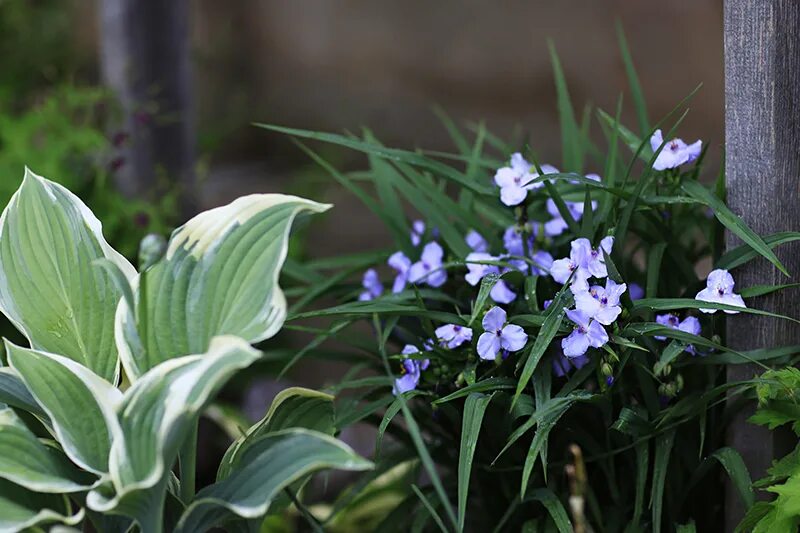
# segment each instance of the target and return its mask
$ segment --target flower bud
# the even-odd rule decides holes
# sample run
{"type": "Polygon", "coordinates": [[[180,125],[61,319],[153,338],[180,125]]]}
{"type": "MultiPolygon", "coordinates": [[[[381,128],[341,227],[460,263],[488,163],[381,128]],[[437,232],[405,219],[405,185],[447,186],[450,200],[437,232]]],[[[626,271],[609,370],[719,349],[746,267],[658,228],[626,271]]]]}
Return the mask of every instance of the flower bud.
{"type": "Polygon", "coordinates": [[[604,376],[608,377],[613,375],[613,369],[610,364],[604,362],[601,366],[601,372],[604,376]]]}
{"type": "Polygon", "coordinates": [[[148,234],[141,240],[139,250],[139,263],[141,272],[145,270],[160,260],[163,256],[166,250],[167,245],[166,240],[163,236],[156,234],[148,234]]]}

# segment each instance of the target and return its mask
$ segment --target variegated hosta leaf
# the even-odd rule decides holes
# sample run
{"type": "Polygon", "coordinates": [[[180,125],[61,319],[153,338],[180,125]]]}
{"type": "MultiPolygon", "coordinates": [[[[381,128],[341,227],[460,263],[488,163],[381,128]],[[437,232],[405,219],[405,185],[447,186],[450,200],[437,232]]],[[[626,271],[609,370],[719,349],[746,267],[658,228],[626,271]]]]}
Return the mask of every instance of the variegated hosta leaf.
{"type": "Polygon", "coordinates": [[[253,344],[275,334],[282,326],[286,313],[286,300],[278,284],[279,273],[287,253],[289,233],[294,219],[300,212],[323,212],[330,206],[291,196],[272,194],[242,196],[228,205],[200,213],[172,234],[164,257],[135,281],[135,312],[121,302],[117,315],[117,342],[126,372],[134,380],[159,363],[174,357],[205,352],[212,337],[220,335],[235,335],[253,344]]]}
{"type": "Polygon", "coordinates": [[[177,528],[179,532],[205,531],[228,520],[236,518],[256,518],[264,515],[277,495],[287,486],[309,474],[324,469],[333,469],[359,471],[373,468],[371,462],[359,456],[345,444],[325,434],[303,429],[291,429],[268,434],[250,445],[243,451],[233,470],[227,478],[201,490],[186,511],[177,528]]]}
{"type": "Polygon", "coordinates": [[[4,403],[10,406],[24,410],[33,414],[41,418],[47,418],[47,416],[30,393],[24,383],[15,370],[9,367],[0,367],[0,402],[4,403]]]}
{"type": "Polygon", "coordinates": [[[91,476],[77,469],[59,449],[41,443],[10,408],[0,408],[0,477],[37,492],[58,493],[70,493],[89,489],[94,481],[91,476]]]}
{"type": "Polygon", "coordinates": [[[36,526],[55,523],[71,525],[77,525],[83,519],[84,513],[82,509],[78,510],[72,509],[66,496],[62,495],[37,493],[0,478],[0,533],[9,533],[32,529],[36,526]]]}
{"type": "Polygon", "coordinates": [[[95,511],[125,513],[143,525],[153,513],[152,506],[158,504],[163,496],[168,474],[176,459],[180,446],[205,406],[234,373],[249,366],[260,357],[260,353],[243,340],[232,335],[213,338],[208,353],[177,358],[160,364],[141,377],[126,393],[118,411],[119,424],[116,428],[109,463],[111,486],[93,490],[87,497],[87,505],[95,511]]]}
{"type": "Polygon", "coordinates": [[[0,310],[27,336],[33,348],[64,355],[82,364],[110,382],[114,382],[118,374],[118,358],[114,335],[114,315],[121,293],[104,271],[92,265],[93,261],[103,258],[110,260],[131,280],[135,275],[135,269],[104,240],[100,222],[82,201],[62,186],[38,176],[27,169],[22,185],[12,198],[0,218],[0,310]]]}
{"type": "Polygon", "coordinates": [[[122,392],[87,368],[72,360],[62,356],[17,346],[6,341],[6,348],[10,365],[17,372],[36,401],[47,414],[52,424],[55,435],[69,458],[84,469],[99,474],[108,473],[108,462],[113,428],[117,425],[115,407],[122,401],[122,392]]]}
{"type": "Polygon", "coordinates": [[[217,480],[225,479],[229,474],[241,453],[249,445],[268,433],[291,428],[302,428],[318,431],[332,436],[334,432],[334,397],[324,393],[300,387],[293,387],[284,390],[277,394],[264,418],[249,428],[246,434],[238,439],[228,448],[219,468],[217,480]]]}

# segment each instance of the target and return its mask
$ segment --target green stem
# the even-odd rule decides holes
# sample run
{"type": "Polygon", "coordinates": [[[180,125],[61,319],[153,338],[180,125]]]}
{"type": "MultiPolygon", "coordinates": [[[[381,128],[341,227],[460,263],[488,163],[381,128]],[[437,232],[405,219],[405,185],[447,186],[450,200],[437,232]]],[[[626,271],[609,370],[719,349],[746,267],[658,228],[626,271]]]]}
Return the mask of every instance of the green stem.
{"type": "Polygon", "coordinates": [[[198,422],[196,421],[193,425],[187,438],[183,445],[179,455],[180,467],[180,484],[181,498],[184,503],[188,505],[195,495],[196,483],[196,465],[197,451],[198,429],[198,422]]]}

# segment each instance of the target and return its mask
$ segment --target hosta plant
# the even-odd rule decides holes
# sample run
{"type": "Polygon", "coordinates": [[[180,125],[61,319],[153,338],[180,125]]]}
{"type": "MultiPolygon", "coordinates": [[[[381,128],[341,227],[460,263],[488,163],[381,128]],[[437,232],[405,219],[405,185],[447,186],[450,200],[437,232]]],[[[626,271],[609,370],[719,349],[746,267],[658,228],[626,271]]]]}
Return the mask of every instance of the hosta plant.
{"type": "Polygon", "coordinates": [[[401,503],[378,518],[382,531],[433,529],[445,531],[610,531],[717,530],[722,522],[723,471],[747,506],[754,501],[749,475],[737,451],[725,446],[726,400],[753,395],[754,381],[726,383],[725,366],[755,363],[764,367],[797,362],[799,346],[770,346],[744,353],[725,346],[724,323],[740,313],[758,314],[762,320],[798,320],[759,310],[757,297],[793,285],[736,286],[736,268],[752,260],[768,261],[787,274],[772,248],[800,237],[796,231],[760,237],[726,206],[724,172],[708,172],[707,143],[678,139],[688,98],[659,123],[650,123],[633,69],[625,52],[638,125],[632,130],[621,123],[622,100],[614,113],[590,110],[576,118],[558,60],[553,56],[561,126],[562,159],[556,169],[522,139],[493,134],[480,124],[459,125],[442,116],[458,150],[454,153],[386,148],[369,131],[360,137],[263,126],[296,138],[299,146],[336,181],[357,196],[385,226],[391,241],[376,251],[309,262],[297,276],[307,295],[290,320],[315,319],[315,339],[296,357],[331,357],[320,345],[330,337],[352,348],[336,351],[354,365],[341,382],[332,384],[343,418],[375,424],[377,470],[394,468],[397,454],[415,457],[425,472],[401,491],[401,503]],[[337,171],[306,142],[327,142],[368,154],[368,168],[348,173],[337,171]],[[739,236],[741,245],[722,253],[724,230],[739,236]],[[329,319],[330,326],[319,329],[319,318],[329,319]],[[364,337],[365,325],[373,330],[373,339],[364,337]]]}
{"type": "Polygon", "coordinates": [[[300,388],[282,392],[264,419],[238,437],[223,459],[215,483],[195,492],[195,464],[198,418],[227,380],[262,356],[251,344],[271,337],[282,327],[286,314],[286,301],[277,280],[286,256],[290,229],[296,215],[325,211],[329,206],[296,197],[270,194],[251,195],[200,214],[175,231],[163,246],[156,238],[146,242],[139,272],[104,240],[100,223],[79,199],[62,186],[28,172],[0,218],[0,309],[27,338],[29,347],[6,342],[0,382],[0,531],[16,531],[57,523],[79,526],[91,522],[97,531],[203,531],[219,525],[232,529],[256,527],[273,507],[285,506],[310,474],[321,469],[365,470],[372,465],[333,437],[333,397],[300,388]]]}

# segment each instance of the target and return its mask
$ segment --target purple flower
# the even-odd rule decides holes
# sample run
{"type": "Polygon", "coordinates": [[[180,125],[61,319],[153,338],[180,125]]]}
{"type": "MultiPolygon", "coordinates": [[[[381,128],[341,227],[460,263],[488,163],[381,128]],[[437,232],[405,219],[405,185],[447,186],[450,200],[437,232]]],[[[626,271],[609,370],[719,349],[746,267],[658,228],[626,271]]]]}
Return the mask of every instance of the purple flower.
{"type": "Polygon", "coordinates": [[[608,342],[608,336],[602,325],[580,310],[577,309],[573,310],[566,310],[566,315],[577,326],[570,335],[562,340],[562,348],[563,352],[566,357],[572,358],[584,355],[590,346],[597,348],[601,347],[608,342]]]}
{"type": "Polygon", "coordinates": [[[607,376],[606,379],[606,384],[609,388],[610,387],[614,384],[615,380],[616,379],[612,376],[607,376]]]}
{"type": "Polygon", "coordinates": [[[392,292],[397,293],[401,292],[405,287],[408,281],[409,273],[412,263],[410,259],[401,252],[399,251],[390,256],[387,262],[389,266],[397,272],[393,285],[392,292]]]}
{"type": "Polygon", "coordinates": [[[544,250],[539,250],[532,253],[532,258],[535,264],[532,268],[533,273],[542,276],[549,274],[551,268],[554,262],[552,255],[544,250]]]}
{"type": "MultiPolygon", "coordinates": [[[[486,253],[474,252],[468,255],[465,260],[468,271],[464,279],[471,285],[474,286],[480,283],[481,279],[489,274],[500,274],[500,269],[495,265],[476,263],[472,263],[469,261],[496,261],[499,259],[486,253]]],[[[506,304],[512,302],[516,297],[516,295],[503,280],[498,280],[492,288],[490,292],[490,297],[497,303],[501,303],[506,304]]]]}
{"type": "Polygon", "coordinates": [[[645,294],[644,289],[638,284],[634,282],[630,284],[629,289],[629,294],[632,300],[638,300],[644,298],[645,294]]]}
{"type": "MultiPolygon", "coordinates": [[[[701,331],[701,326],[698,319],[695,317],[690,316],[681,321],[679,319],[676,315],[670,313],[666,314],[656,315],[656,322],[661,325],[674,329],[676,329],[694,335],[699,335],[701,331]]],[[[654,338],[661,341],[666,340],[666,336],[654,336],[654,338]]]]}
{"type": "MultiPolygon", "coordinates": [[[[568,226],[558,209],[555,202],[551,197],[546,202],[546,207],[548,212],[553,218],[544,224],[544,231],[545,235],[551,237],[559,235],[566,230],[568,226]]],[[[574,220],[578,221],[582,218],[584,210],[584,202],[565,202],[568,211],[574,220]]],[[[592,201],[592,209],[596,208],[597,203],[592,201]]]]}
{"type": "Polygon", "coordinates": [[[417,246],[420,244],[426,228],[425,222],[421,220],[417,220],[412,223],[412,230],[410,234],[410,238],[413,246],[417,246]]]}
{"type": "Polygon", "coordinates": [[[432,287],[439,287],[445,283],[447,279],[447,274],[445,270],[441,268],[444,253],[440,245],[435,242],[429,242],[424,248],[420,260],[412,265],[408,272],[408,281],[415,283],[419,281],[427,284],[432,287]]]}
{"type": "Polygon", "coordinates": [[[619,284],[608,278],[605,288],[600,286],[592,286],[590,290],[582,291],[575,294],[575,302],[576,308],[591,318],[604,325],[611,325],[617,318],[622,310],[620,306],[620,298],[627,288],[626,283],[619,284]]]}
{"type": "MultiPolygon", "coordinates": [[[[405,358],[401,365],[401,377],[394,380],[393,392],[394,396],[416,389],[420,379],[421,373],[429,367],[429,359],[417,360],[405,358]]],[[[401,352],[405,355],[410,355],[420,352],[414,345],[406,345],[401,352]]]]}
{"type": "MultiPolygon", "coordinates": [[[[656,322],[661,325],[674,329],[675,329],[694,335],[699,335],[701,332],[701,326],[699,321],[696,317],[690,316],[687,317],[682,321],[674,314],[669,313],[667,314],[656,315],[656,322]]],[[[685,350],[691,354],[696,355],[696,350],[693,345],[688,345],[685,350]]],[[[665,336],[655,335],[654,338],[661,341],[667,340],[665,336]]]]}
{"type": "Polygon", "coordinates": [[[553,303],[553,299],[547,299],[543,301],[543,310],[547,310],[548,307],[553,303]]]}
{"type": "MultiPolygon", "coordinates": [[[[518,256],[525,256],[524,247],[522,234],[523,232],[521,228],[517,225],[513,225],[506,228],[503,236],[504,246],[509,255],[518,256]]],[[[533,243],[534,231],[529,231],[530,235],[528,237],[528,248],[530,251],[533,247],[533,243]]],[[[531,229],[529,225],[526,229],[526,231],[531,229]]]]}
{"type": "Polygon", "coordinates": [[[471,342],[473,333],[472,329],[467,327],[455,324],[447,324],[437,328],[435,331],[436,338],[439,340],[441,345],[450,349],[454,349],[466,342],[471,342]]]}
{"type": "Polygon", "coordinates": [[[588,279],[591,275],[587,268],[592,249],[589,240],[584,238],[575,239],[571,244],[571,249],[569,258],[565,258],[554,261],[550,269],[550,274],[556,282],[563,284],[572,276],[571,286],[576,290],[588,290],[588,279]]]}
{"type": "MultiPolygon", "coordinates": [[[[505,205],[510,207],[518,205],[525,200],[529,190],[539,188],[543,186],[542,182],[532,183],[539,175],[530,163],[525,160],[519,152],[512,155],[509,166],[500,168],[496,173],[494,178],[495,182],[501,189],[501,200],[505,205]]],[[[547,165],[543,165],[541,170],[546,174],[559,172],[555,167],[547,165]]]]}
{"type": "MultiPolygon", "coordinates": [[[[676,138],[666,143],[653,164],[653,169],[658,170],[671,169],[695,160],[700,155],[702,148],[702,141],[699,140],[688,146],[682,139],[676,138]]],[[[654,152],[664,143],[662,133],[660,129],[655,131],[650,140],[651,147],[654,152]]]]}
{"type": "Polygon", "coordinates": [[[591,275],[598,278],[603,278],[607,276],[607,270],[603,251],[610,255],[612,251],[614,242],[614,237],[608,236],[601,240],[600,245],[597,249],[591,249],[588,255],[587,268],[591,275]]]}
{"type": "Polygon", "coordinates": [[[465,260],[468,271],[464,279],[471,285],[474,286],[481,282],[482,278],[491,273],[497,273],[499,270],[496,265],[469,262],[472,261],[478,261],[482,262],[491,261],[497,261],[497,258],[487,253],[481,252],[473,252],[468,255],[465,260]]]}
{"type": "MultiPolygon", "coordinates": [[[[732,292],[735,284],[733,277],[727,270],[717,269],[710,273],[707,279],[707,287],[699,292],[694,299],[714,303],[718,303],[747,308],[741,296],[732,292]]],[[[700,310],[705,313],[716,313],[716,309],[701,309],[700,310]]],[[[735,314],[739,311],[728,310],[724,311],[729,314],[735,314]]]]}
{"type": "Polygon", "coordinates": [[[479,357],[484,360],[495,360],[501,349],[510,352],[518,351],[524,347],[528,338],[522,327],[507,323],[507,314],[501,307],[492,307],[483,318],[482,324],[485,331],[479,338],[477,348],[479,357]]]}
{"type": "Polygon", "coordinates": [[[514,293],[505,281],[501,279],[493,286],[490,292],[490,296],[495,303],[506,304],[510,303],[516,299],[516,293],[514,293]]]}
{"type": "Polygon", "coordinates": [[[365,290],[359,295],[359,301],[367,301],[378,297],[382,294],[384,289],[382,284],[379,279],[377,272],[373,269],[369,269],[363,274],[362,285],[365,290]]]}
{"type": "Polygon", "coordinates": [[[563,353],[559,353],[553,361],[553,373],[558,377],[564,377],[572,368],[579,369],[586,365],[589,361],[588,357],[583,355],[572,358],[567,358],[563,353]]]}
{"type": "Polygon", "coordinates": [[[465,241],[470,248],[475,252],[479,252],[483,253],[488,252],[489,247],[488,243],[481,234],[474,230],[470,230],[466,236],[465,241]]]}

